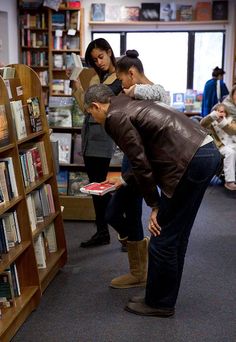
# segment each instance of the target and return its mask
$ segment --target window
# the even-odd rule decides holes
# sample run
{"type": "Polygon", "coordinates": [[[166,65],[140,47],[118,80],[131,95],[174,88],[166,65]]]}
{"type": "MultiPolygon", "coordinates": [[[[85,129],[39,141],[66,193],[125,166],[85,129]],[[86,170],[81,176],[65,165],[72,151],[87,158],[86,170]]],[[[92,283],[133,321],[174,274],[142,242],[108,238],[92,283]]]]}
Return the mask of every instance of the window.
{"type": "Polygon", "coordinates": [[[146,75],[154,82],[162,84],[166,90],[170,91],[170,93],[177,92],[185,92],[187,88],[202,91],[206,81],[211,78],[211,74],[214,67],[218,66],[223,68],[224,62],[224,52],[225,36],[224,31],[207,31],[201,32],[197,31],[167,32],[123,32],[92,32],[92,39],[102,37],[108,40],[112,47],[116,56],[122,55],[128,49],[136,49],[139,53],[140,58],[143,63],[146,75]]]}

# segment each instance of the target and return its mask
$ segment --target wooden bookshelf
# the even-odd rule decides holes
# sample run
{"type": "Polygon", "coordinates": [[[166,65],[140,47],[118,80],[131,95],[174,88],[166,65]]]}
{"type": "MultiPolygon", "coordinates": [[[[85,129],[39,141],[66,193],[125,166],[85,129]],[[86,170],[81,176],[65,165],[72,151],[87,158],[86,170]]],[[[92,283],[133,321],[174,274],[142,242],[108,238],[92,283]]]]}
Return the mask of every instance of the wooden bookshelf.
{"type": "Polygon", "coordinates": [[[49,130],[42,98],[42,89],[38,75],[32,68],[22,64],[14,64],[9,66],[15,69],[15,78],[7,80],[8,88],[10,88],[12,96],[9,98],[10,94],[7,90],[6,81],[0,77],[0,105],[4,105],[7,117],[9,132],[9,142],[4,146],[0,146],[0,158],[11,157],[14,165],[14,171],[18,192],[18,196],[13,198],[0,206],[0,215],[10,212],[15,211],[17,216],[21,238],[21,242],[10,248],[8,252],[3,254],[0,263],[0,273],[7,269],[15,262],[17,270],[21,292],[20,296],[16,296],[14,305],[8,308],[2,309],[2,317],[0,320],[0,340],[4,342],[10,340],[30,314],[39,304],[43,292],[60,268],[66,263],[67,257],[66,244],[64,232],[63,221],[58,194],[55,172],[55,167],[53,162],[51,145],[49,135],[49,130]],[[48,174],[33,182],[27,188],[25,185],[20,156],[21,149],[32,143],[33,144],[42,143],[45,148],[45,157],[48,168],[48,174]],[[26,123],[29,123],[29,114],[27,104],[27,99],[31,97],[38,97],[40,102],[40,117],[42,124],[41,130],[37,132],[32,132],[32,127],[27,124],[27,137],[20,140],[17,139],[16,131],[12,117],[10,102],[14,100],[21,100],[24,108],[24,119],[26,123]],[[54,204],[55,208],[55,212],[45,217],[44,221],[37,225],[36,231],[32,232],[26,198],[30,194],[35,190],[39,188],[45,184],[50,184],[54,204]],[[46,259],[46,267],[42,270],[38,270],[36,254],[34,246],[34,239],[46,229],[52,222],[54,225],[57,248],[56,253],[49,253],[46,259]]]}
{"type": "Polygon", "coordinates": [[[69,82],[66,72],[66,60],[68,61],[72,52],[74,52],[83,56],[84,36],[84,19],[83,8],[72,8],[61,6],[57,12],[42,5],[38,8],[24,8],[19,0],[19,8],[18,6],[19,18],[20,36],[19,40],[20,44],[19,48],[20,52],[20,62],[26,64],[34,69],[40,77],[43,88],[43,97],[45,105],[47,105],[49,96],[53,95],[58,96],[53,90],[53,85],[55,81],[62,80],[64,83],[65,96],[70,95],[68,88],[69,82]],[[55,15],[64,17],[64,26],[54,27],[55,15]],[[63,65],[57,68],[55,66],[55,56],[61,58],[63,65]],[[69,34],[69,28],[75,27],[75,31],[69,34]],[[77,18],[78,22],[77,28],[73,25],[76,25],[73,18],[77,18]],[[74,43],[72,47],[72,39],[74,43]],[[72,25],[72,19],[74,23],[72,25]]]}

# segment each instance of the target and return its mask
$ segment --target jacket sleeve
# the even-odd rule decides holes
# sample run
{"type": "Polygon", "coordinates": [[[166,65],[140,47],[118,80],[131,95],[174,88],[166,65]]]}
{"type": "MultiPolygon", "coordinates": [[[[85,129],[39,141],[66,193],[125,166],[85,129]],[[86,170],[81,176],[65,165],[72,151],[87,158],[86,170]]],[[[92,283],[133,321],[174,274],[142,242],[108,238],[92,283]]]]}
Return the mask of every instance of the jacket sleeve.
{"type": "Polygon", "coordinates": [[[200,122],[201,126],[202,126],[208,129],[210,128],[212,123],[214,120],[211,115],[210,113],[209,115],[205,116],[200,122]]]}
{"type": "MultiPolygon", "coordinates": [[[[157,187],[152,170],[151,166],[146,155],[142,140],[137,130],[132,123],[129,117],[125,113],[120,115],[116,115],[119,117],[118,121],[115,117],[113,120],[111,118],[107,120],[105,127],[108,133],[113,139],[116,143],[126,155],[131,163],[132,167],[132,171],[141,192],[148,206],[153,207],[158,207],[160,202],[160,197],[158,192],[157,187]]],[[[123,177],[126,182],[129,183],[129,174],[124,174],[123,177]]]]}
{"type": "Polygon", "coordinates": [[[225,117],[219,124],[218,126],[224,130],[227,134],[231,135],[235,135],[236,133],[236,122],[232,120],[228,121],[225,117]]]}
{"type": "Polygon", "coordinates": [[[169,105],[170,103],[170,99],[167,93],[163,87],[161,85],[157,84],[152,84],[154,85],[148,84],[136,84],[134,91],[134,95],[135,99],[139,99],[144,100],[148,99],[149,100],[159,101],[165,103],[169,105]]]}

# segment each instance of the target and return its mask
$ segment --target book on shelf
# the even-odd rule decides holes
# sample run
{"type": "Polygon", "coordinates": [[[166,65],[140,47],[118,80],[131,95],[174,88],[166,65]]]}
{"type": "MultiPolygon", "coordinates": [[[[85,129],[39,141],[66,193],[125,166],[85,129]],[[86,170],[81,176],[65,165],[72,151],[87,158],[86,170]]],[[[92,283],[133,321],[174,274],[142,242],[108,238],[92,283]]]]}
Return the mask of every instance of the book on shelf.
{"type": "Polygon", "coordinates": [[[21,165],[25,186],[27,186],[44,176],[43,168],[39,149],[38,147],[30,144],[28,145],[26,144],[24,148],[22,147],[19,152],[20,156],[21,165]]]}
{"type": "Polygon", "coordinates": [[[76,164],[84,164],[84,162],[82,150],[82,141],[81,134],[77,134],[76,132],[73,136],[73,163],[76,164]]]}
{"type": "Polygon", "coordinates": [[[39,269],[43,269],[46,268],[46,255],[44,241],[42,233],[41,233],[35,238],[34,243],[34,247],[36,259],[37,265],[39,269]]]}
{"type": "Polygon", "coordinates": [[[140,7],[136,6],[122,6],[121,9],[120,20],[123,21],[138,21],[140,16],[140,7]]]}
{"type": "Polygon", "coordinates": [[[4,66],[6,67],[1,67],[0,70],[0,75],[1,75],[3,79],[13,79],[15,76],[15,68],[11,67],[4,66]]]}
{"type": "Polygon", "coordinates": [[[11,306],[14,306],[15,300],[13,284],[11,272],[10,270],[6,270],[0,274],[0,308],[7,308],[11,306]]]}
{"type": "Polygon", "coordinates": [[[160,20],[163,21],[175,21],[176,19],[176,3],[173,1],[172,1],[168,3],[162,2],[161,1],[160,8],[160,20]]]}
{"type": "Polygon", "coordinates": [[[45,236],[47,240],[48,244],[49,253],[51,253],[56,252],[58,248],[57,247],[57,243],[55,231],[55,227],[53,221],[49,226],[48,225],[44,231],[45,236]]]}
{"type": "Polygon", "coordinates": [[[77,80],[80,74],[83,69],[83,65],[81,59],[79,55],[74,53],[71,53],[72,64],[71,62],[72,69],[70,77],[70,80],[77,80]]]}
{"type": "Polygon", "coordinates": [[[50,214],[51,214],[55,213],[55,209],[53,195],[51,185],[48,183],[47,183],[42,186],[45,188],[45,193],[46,191],[49,206],[50,214]]]}
{"type": "Polygon", "coordinates": [[[114,184],[110,184],[109,182],[105,183],[100,183],[94,182],[80,188],[80,190],[82,193],[95,195],[102,196],[109,192],[116,190],[116,188],[114,184]]]}
{"type": "Polygon", "coordinates": [[[6,234],[9,248],[15,247],[19,242],[18,237],[17,231],[14,214],[13,212],[9,212],[7,213],[3,213],[5,214],[1,215],[0,220],[2,220],[2,224],[5,225],[6,234]]]}
{"type": "Polygon", "coordinates": [[[72,126],[75,127],[82,127],[84,120],[85,116],[84,112],[80,109],[78,102],[73,98],[72,115],[72,126]]]}
{"type": "Polygon", "coordinates": [[[198,21],[207,21],[212,19],[212,6],[211,2],[197,2],[195,9],[195,19],[198,21]]]}
{"type": "Polygon", "coordinates": [[[31,192],[32,198],[34,202],[36,217],[36,224],[44,221],[43,205],[42,204],[40,195],[39,190],[40,189],[37,189],[31,192]]]}
{"type": "Polygon", "coordinates": [[[212,20],[228,20],[228,1],[212,1],[212,20]]]}
{"type": "Polygon", "coordinates": [[[8,171],[12,192],[13,197],[17,197],[18,195],[18,190],[15,175],[14,166],[12,157],[7,157],[3,158],[0,158],[0,162],[5,162],[7,167],[7,173],[8,171]]]}
{"type": "Polygon", "coordinates": [[[0,106],[0,147],[5,145],[9,143],[9,134],[7,118],[5,107],[4,103],[3,105],[2,103],[0,106]]]}
{"type": "Polygon", "coordinates": [[[61,97],[51,96],[49,97],[48,116],[48,121],[50,126],[55,127],[72,127],[72,109],[74,104],[74,100],[73,97],[61,97]]]}
{"type": "Polygon", "coordinates": [[[179,8],[179,20],[182,21],[192,21],[193,19],[193,6],[191,5],[180,5],[179,8]]]}
{"type": "Polygon", "coordinates": [[[21,295],[21,291],[19,279],[18,274],[16,263],[14,262],[12,265],[11,263],[10,270],[12,278],[12,281],[13,289],[15,297],[19,297],[21,295]]]}
{"type": "Polygon", "coordinates": [[[119,5],[113,4],[109,4],[107,3],[105,7],[105,21],[115,22],[119,22],[121,18],[121,6],[119,5]]]}
{"type": "Polygon", "coordinates": [[[1,219],[0,222],[0,254],[4,254],[8,253],[10,249],[8,240],[7,231],[5,223],[5,221],[1,219]]]}
{"type": "Polygon", "coordinates": [[[39,98],[37,97],[31,97],[27,99],[27,102],[29,113],[31,127],[33,132],[37,132],[42,130],[42,124],[41,115],[39,98]]]}
{"type": "Polygon", "coordinates": [[[105,3],[92,3],[91,6],[91,20],[94,21],[105,21],[105,3]]]}
{"type": "Polygon", "coordinates": [[[59,163],[66,164],[70,164],[71,160],[71,152],[72,138],[72,134],[70,133],[57,133],[53,132],[51,135],[51,136],[54,141],[58,141],[59,157],[59,163]]]}
{"type": "Polygon", "coordinates": [[[26,200],[28,212],[29,217],[30,225],[32,232],[36,230],[37,226],[37,218],[35,204],[33,199],[33,195],[32,194],[28,194],[26,198],[26,200]]]}
{"type": "MultiPolygon", "coordinates": [[[[68,30],[72,29],[78,31],[80,30],[80,11],[67,11],[66,18],[66,27],[68,30]]],[[[68,31],[68,35],[70,32],[71,31],[68,31]]]]}
{"type": "Polygon", "coordinates": [[[80,172],[76,171],[78,172],[69,172],[68,194],[70,196],[76,196],[83,197],[88,195],[81,192],[81,188],[89,184],[89,181],[88,176],[86,172],[80,172]]]}
{"type": "Polygon", "coordinates": [[[159,21],[160,19],[160,3],[141,3],[140,18],[140,20],[145,21],[159,21]]]}
{"type": "Polygon", "coordinates": [[[45,146],[43,141],[39,141],[34,143],[34,146],[38,148],[39,153],[41,162],[42,163],[42,167],[43,175],[45,175],[49,174],[49,171],[48,166],[46,153],[45,146]]]}
{"type": "Polygon", "coordinates": [[[57,183],[58,191],[60,195],[67,195],[68,189],[68,177],[69,173],[68,170],[60,170],[58,174],[56,175],[57,181],[57,183]]]}
{"type": "Polygon", "coordinates": [[[7,172],[8,172],[6,167],[6,163],[4,162],[0,162],[0,182],[1,194],[3,198],[3,201],[0,203],[2,204],[9,201],[12,197],[12,190],[10,187],[9,181],[9,177],[7,177],[7,172]]]}
{"type": "Polygon", "coordinates": [[[15,127],[15,128],[17,135],[17,139],[19,140],[24,138],[27,136],[26,125],[24,116],[23,105],[21,100],[15,100],[17,101],[12,101],[10,102],[12,115],[13,120],[15,127]]]}

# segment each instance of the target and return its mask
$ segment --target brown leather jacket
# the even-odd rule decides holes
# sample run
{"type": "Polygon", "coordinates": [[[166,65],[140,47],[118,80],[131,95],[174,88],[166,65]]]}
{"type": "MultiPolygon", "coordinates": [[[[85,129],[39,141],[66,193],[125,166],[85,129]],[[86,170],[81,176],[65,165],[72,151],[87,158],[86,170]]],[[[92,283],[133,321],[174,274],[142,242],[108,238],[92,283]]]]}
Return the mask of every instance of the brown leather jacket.
{"type": "MultiPolygon", "coordinates": [[[[161,188],[161,189],[168,197],[172,197],[174,191],[185,171],[190,161],[203,141],[207,134],[206,130],[198,124],[186,117],[181,113],[164,104],[146,100],[136,100],[124,95],[116,96],[112,97],[105,124],[105,128],[108,133],[127,156],[131,163],[133,172],[142,194],[147,204],[152,207],[158,207],[159,197],[156,184],[161,188]]],[[[129,182],[129,173],[123,177],[128,184],[129,182]]]]}

